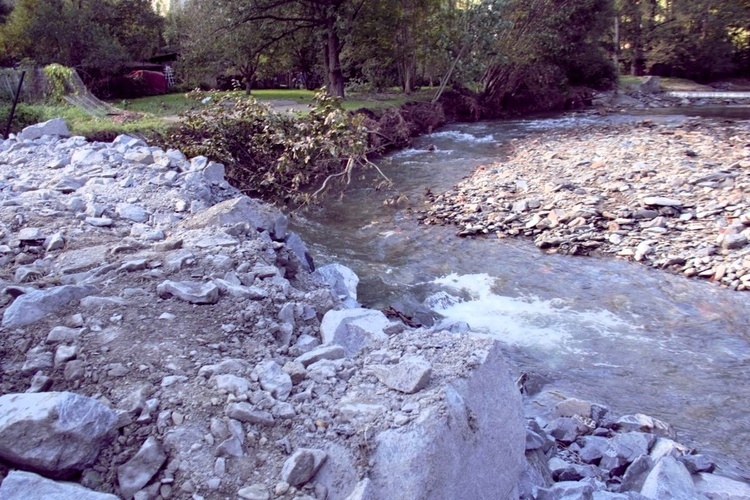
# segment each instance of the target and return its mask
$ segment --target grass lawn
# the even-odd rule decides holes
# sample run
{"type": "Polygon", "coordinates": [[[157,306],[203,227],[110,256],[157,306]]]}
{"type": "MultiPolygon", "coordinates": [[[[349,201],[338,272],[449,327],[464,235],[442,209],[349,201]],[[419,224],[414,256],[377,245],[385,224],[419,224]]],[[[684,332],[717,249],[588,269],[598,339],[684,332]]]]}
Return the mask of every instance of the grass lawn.
{"type": "MultiPolygon", "coordinates": [[[[147,113],[159,117],[175,115],[201,106],[200,102],[189,99],[186,93],[175,93],[129,100],[109,101],[113,105],[124,110],[140,113],[147,113]]],[[[434,89],[425,89],[406,95],[399,91],[359,94],[353,93],[346,97],[342,103],[343,108],[349,110],[356,110],[364,107],[375,110],[398,106],[409,101],[429,101],[435,93],[434,89]]],[[[292,101],[302,105],[308,105],[314,102],[315,91],[292,89],[261,89],[252,91],[251,96],[261,102],[282,101],[292,101]]],[[[219,95],[229,95],[239,99],[245,98],[246,94],[240,91],[218,92],[219,95]]]]}
{"type": "MultiPolygon", "coordinates": [[[[201,106],[200,102],[188,98],[186,93],[175,93],[134,99],[110,101],[113,106],[134,115],[94,117],[71,105],[45,105],[23,104],[24,108],[37,118],[34,122],[59,117],[65,119],[72,134],[84,136],[92,140],[110,140],[120,133],[148,136],[165,133],[176,115],[201,106]]],[[[342,105],[345,110],[353,110],[364,108],[379,110],[399,106],[410,101],[430,101],[436,89],[426,88],[407,95],[397,89],[376,93],[352,93],[343,100],[342,105]]],[[[252,97],[262,102],[283,101],[306,105],[314,103],[315,91],[288,89],[267,90],[252,90],[252,97]]],[[[219,93],[223,95],[228,94],[240,99],[245,97],[245,93],[240,91],[219,93]]]]}

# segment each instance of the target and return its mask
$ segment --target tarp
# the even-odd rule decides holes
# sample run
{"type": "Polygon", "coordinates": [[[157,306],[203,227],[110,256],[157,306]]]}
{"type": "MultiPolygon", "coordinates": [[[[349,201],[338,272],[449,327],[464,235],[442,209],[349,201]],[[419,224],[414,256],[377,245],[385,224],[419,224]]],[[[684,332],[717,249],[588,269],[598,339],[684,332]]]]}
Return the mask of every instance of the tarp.
{"type": "Polygon", "coordinates": [[[129,74],[128,77],[137,81],[143,86],[145,93],[154,95],[157,94],[163,94],[167,92],[168,87],[167,80],[164,74],[160,72],[144,70],[138,70],[129,74]]]}

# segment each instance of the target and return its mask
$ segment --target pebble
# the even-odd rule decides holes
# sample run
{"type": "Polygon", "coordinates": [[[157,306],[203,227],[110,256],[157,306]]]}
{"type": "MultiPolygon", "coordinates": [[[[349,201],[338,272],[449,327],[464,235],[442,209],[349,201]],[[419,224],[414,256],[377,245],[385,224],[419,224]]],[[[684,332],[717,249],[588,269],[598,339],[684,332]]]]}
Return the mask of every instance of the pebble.
{"type": "Polygon", "coordinates": [[[741,122],[715,124],[687,119],[681,124],[642,123],[598,126],[573,131],[559,130],[514,141],[514,154],[507,160],[487,168],[477,169],[472,176],[449,191],[429,199],[429,207],[419,217],[423,224],[456,224],[461,237],[498,233],[504,236],[528,236],[545,252],[584,255],[598,254],[611,255],[696,278],[709,279],[725,287],[738,290],[750,287],[738,286],[735,276],[750,273],[750,262],[741,258],[749,249],[750,197],[744,194],[750,186],[750,170],[740,166],[750,155],[750,125],[741,122]],[[701,263],[703,249],[717,244],[721,247],[706,261],[701,263]],[[524,190],[515,189],[521,179],[524,190]],[[725,188],[724,182],[729,180],[731,189],[725,188]],[[599,163],[608,168],[594,168],[599,163]]]}

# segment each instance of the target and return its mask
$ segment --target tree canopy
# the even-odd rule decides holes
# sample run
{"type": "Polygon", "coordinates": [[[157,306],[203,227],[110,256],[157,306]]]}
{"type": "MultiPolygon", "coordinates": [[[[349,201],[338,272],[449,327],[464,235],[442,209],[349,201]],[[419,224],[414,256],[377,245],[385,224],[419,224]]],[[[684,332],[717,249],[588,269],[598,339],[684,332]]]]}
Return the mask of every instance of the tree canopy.
{"type": "Polygon", "coordinates": [[[0,50],[5,56],[5,63],[17,63],[25,60],[40,65],[56,63],[75,68],[85,75],[92,77],[116,73],[125,62],[137,60],[152,55],[161,43],[162,18],[153,11],[148,0],[18,0],[0,28],[0,50]]]}
{"type": "Polygon", "coordinates": [[[542,94],[576,85],[603,87],[613,84],[617,73],[656,74],[704,79],[750,74],[750,0],[187,0],[164,18],[154,12],[150,0],[0,0],[0,64],[11,65],[27,60],[41,65],[57,62],[94,77],[116,73],[126,62],[146,59],[166,43],[179,54],[178,73],[187,85],[216,84],[217,77],[237,78],[248,91],[258,82],[280,82],[312,88],[324,84],[332,95],[343,96],[347,87],[377,90],[399,86],[406,94],[423,85],[480,89],[489,102],[542,94]]]}

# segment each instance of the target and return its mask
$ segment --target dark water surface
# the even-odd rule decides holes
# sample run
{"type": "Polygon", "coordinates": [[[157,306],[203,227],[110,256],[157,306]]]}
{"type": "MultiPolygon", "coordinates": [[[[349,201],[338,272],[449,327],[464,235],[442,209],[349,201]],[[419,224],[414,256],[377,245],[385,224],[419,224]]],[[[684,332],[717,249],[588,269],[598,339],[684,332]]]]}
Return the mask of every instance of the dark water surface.
{"type": "MultiPolygon", "coordinates": [[[[518,374],[524,371],[543,374],[565,394],[605,404],[617,414],[642,412],[670,423],[677,429],[679,440],[714,457],[724,471],[748,476],[744,471],[750,470],[750,294],[730,292],[712,285],[614,259],[544,255],[529,241],[488,238],[466,239],[455,237],[456,228],[418,225],[415,211],[424,206],[425,189],[438,193],[449,189],[479,165],[496,161],[514,138],[545,130],[644,119],[636,116],[576,116],[452,125],[415,141],[413,148],[395,153],[378,163],[408,200],[388,205],[395,193],[375,191],[369,182],[356,182],[343,197],[329,200],[322,209],[296,216],[295,230],[304,237],[317,263],[339,262],[353,269],[360,276],[359,301],[370,307],[383,307],[404,297],[422,301],[440,292],[449,297],[433,307],[444,316],[468,322],[473,328],[490,332],[506,344],[506,351],[518,374]]],[[[650,120],[678,124],[685,116],[649,115],[650,120]]]]}

